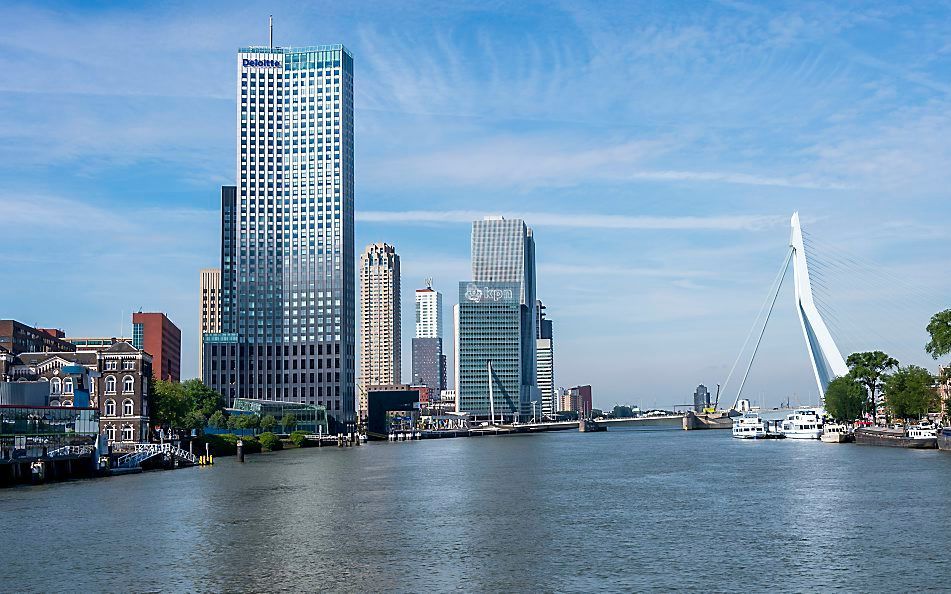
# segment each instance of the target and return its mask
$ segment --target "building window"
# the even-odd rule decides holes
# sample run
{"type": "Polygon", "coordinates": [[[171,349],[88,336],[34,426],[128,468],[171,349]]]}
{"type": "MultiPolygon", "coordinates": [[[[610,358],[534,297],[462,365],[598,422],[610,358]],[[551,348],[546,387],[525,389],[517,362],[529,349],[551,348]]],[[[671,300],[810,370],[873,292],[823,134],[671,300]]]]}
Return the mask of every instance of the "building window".
{"type": "Polygon", "coordinates": [[[53,377],[50,381],[50,394],[61,394],[61,388],[62,384],[60,378],[53,377]]]}
{"type": "Polygon", "coordinates": [[[123,401],[123,416],[132,416],[134,413],[134,404],[131,399],[127,399],[123,401]]]}
{"type": "Polygon", "coordinates": [[[62,402],[62,406],[65,407],[69,407],[73,406],[73,402],[70,400],[65,400],[62,402]]]}
{"type": "Polygon", "coordinates": [[[123,380],[123,393],[134,393],[134,378],[131,376],[125,376],[123,380]]]}
{"type": "Polygon", "coordinates": [[[57,407],[61,406],[60,401],[58,400],[52,399],[54,400],[50,400],[50,406],[53,407],[57,407]]]}
{"type": "Polygon", "coordinates": [[[114,400],[110,399],[105,402],[105,416],[115,416],[116,410],[116,404],[114,400]]]}
{"type": "Polygon", "coordinates": [[[107,360],[105,363],[105,369],[108,370],[117,370],[118,366],[118,362],[115,360],[107,360]]]}
{"type": "Polygon", "coordinates": [[[106,427],[105,431],[108,441],[115,441],[116,437],[116,429],[114,425],[110,425],[106,427]]]}
{"type": "Polygon", "coordinates": [[[64,388],[63,390],[64,394],[73,394],[73,378],[68,378],[64,380],[64,388]]]}
{"type": "Polygon", "coordinates": [[[134,441],[134,433],[132,425],[124,425],[122,428],[122,441],[129,442],[134,441]]]}
{"type": "Polygon", "coordinates": [[[125,360],[127,361],[123,361],[123,370],[134,370],[135,368],[135,361],[133,360],[125,360]]]}
{"type": "Polygon", "coordinates": [[[116,378],[113,376],[108,376],[105,380],[105,394],[116,394],[116,378]]]}

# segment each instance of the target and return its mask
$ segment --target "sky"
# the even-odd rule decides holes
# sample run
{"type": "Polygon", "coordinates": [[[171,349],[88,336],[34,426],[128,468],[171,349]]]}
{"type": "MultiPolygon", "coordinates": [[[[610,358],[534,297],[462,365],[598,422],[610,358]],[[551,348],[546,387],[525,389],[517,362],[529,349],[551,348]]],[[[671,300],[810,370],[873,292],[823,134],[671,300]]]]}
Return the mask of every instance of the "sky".
{"type": "MultiPolygon", "coordinates": [[[[470,221],[492,213],[523,218],[535,230],[539,293],[554,324],[557,385],[592,384],[596,407],[627,403],[650,407],[688,403],[697,384],[724,383],[788,251],[789,215],[799,210],[815,256],[822,306],[842,352],[882,348],[905,362],[936,367],[923,350],[928,316],[950,305],[946,264],[951,178],[951,4],[934,2],[500,2],[355,2],[5,3],[0,43],[0,226],[2,233],[0,316],[83,336],[130,335],[131,311],[164,311],[183,331],[183,376],[197,377],[199,269],[218,265],[220,185],[235,183],[235,53],[240,46],[267,44],[267,16],[273,13],[275,45],[345,44],[355,56],[356,251],[376,240],[395,244],[402,266],[404,380],[409,376],[414,291],[430,276],[444,297],[447,320],[460,282],[470,277],[470,221]]],[[[817,393],[786,277],[743,394],[762,405],[815,402],[817,393]]],[[[742,358],[721,399],[732,400],[746,364],[742,358]]]]}

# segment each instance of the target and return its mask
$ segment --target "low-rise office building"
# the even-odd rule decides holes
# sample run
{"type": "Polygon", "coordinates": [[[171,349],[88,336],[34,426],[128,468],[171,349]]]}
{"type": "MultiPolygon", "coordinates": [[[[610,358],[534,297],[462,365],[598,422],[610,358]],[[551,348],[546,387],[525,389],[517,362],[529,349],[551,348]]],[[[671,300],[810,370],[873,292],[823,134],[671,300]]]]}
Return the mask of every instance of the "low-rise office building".
{"type": "Polygon", "coordinates": [[[236,398],[231,408],[228,409],[229,414],[256,414],[262,417],[271,416],[277,421],[279,429],[289,432],[296,430],[305,431],[309,434],[318,435],[330,435],[326,406],[318,405],[312,405],[304,403],[236,398]],[[280,424],[286,415],[293,415],[295,419],[295,425],[291,427],[284,427],[280,424]]]}

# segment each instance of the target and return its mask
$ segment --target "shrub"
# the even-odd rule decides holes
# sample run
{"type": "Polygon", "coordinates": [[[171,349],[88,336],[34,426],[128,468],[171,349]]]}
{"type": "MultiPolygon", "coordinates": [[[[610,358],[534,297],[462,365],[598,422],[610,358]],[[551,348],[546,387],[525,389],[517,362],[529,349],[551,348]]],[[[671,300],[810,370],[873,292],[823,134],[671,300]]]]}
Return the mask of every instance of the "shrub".
{"type": "Polygon", "coordinates": [[[290,440],[295,446],[300,447],[306,447],[312,444],[306,439],[307,432],[300,430],[290,433],[290,440]]]}
{"type": "Polygon", "coordinates": [[[273,432],[263,432],[258,437],[260,444],[265,450],[274,451],[282,449],[283,445],[280,439],[273,432]]]}

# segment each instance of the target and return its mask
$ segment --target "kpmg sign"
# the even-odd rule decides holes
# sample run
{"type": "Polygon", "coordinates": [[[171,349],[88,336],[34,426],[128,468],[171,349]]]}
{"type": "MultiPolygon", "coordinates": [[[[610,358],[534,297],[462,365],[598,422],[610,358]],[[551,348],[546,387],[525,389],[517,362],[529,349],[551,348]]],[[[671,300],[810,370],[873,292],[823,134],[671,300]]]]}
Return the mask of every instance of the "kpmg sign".
{"type": "Polygon", "coordinates": [[[473,303],[514,303],[519,297],[519,285],[516,283],[480,283],[471,282],[467,283],[460,283],[460,301],[464,300],[473,303]]]}
{"type": "Polygon", "coordinates": [[[274,68],[282,68],[283,66],[282,62],[278,60],[270,60],[248,59],[246,58],[242,60],[242,66],[245,67],[274,68]]]}

